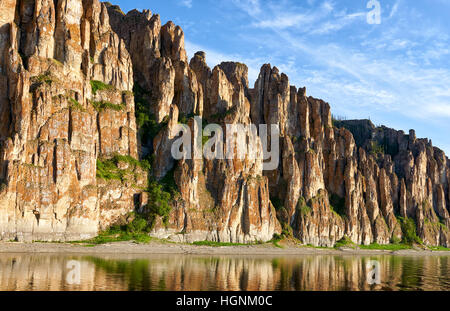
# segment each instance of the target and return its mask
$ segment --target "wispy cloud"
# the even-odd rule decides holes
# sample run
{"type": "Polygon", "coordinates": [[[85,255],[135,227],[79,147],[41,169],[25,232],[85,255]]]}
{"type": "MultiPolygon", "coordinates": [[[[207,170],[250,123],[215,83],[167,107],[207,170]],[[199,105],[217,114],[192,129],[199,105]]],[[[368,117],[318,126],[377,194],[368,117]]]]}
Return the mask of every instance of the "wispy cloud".
{"type": "MultiPolygon", "coordinates": [[[[365,16],[365,13],[359,12],[347,14],[342,12],[335,11],[335,6],[333,2],[324,0],[318,8],[303,9],[298,12],[293,11],[291,6],[287,6],[285,2],[275,4],[271,2],[266,5],[263,10],[261,9],[262,3],[257,0],[242,0],[244,1],[232,0],[235,4],[255,19],[250,26],[255,28],[266,29],[277,29],[282,30],[291,28],[304,33],[313,34],[326,34],[340,30],[357,20],[365,16]]],[[[310,1],[311,6],[315,1],[310,1]]]]}
{"type": "Polygon", "coordinates": [[[261,20],[253,23],[252,26],[258,28],[272,28],[283,29],[293,27],[298,27],[305,26],[305,24],[310,24],[315,21],[315,16],[307,14],[300,14],[282,13],[272,19],[261,20]]]}
{"type": "Polygon", "coordinates": [[[392,7],[391,12],[390,10],[389,18],[393,18],[394,16],[397,12],[399,7],[400,1],[397,1],[392,7]]]}
{"type": "MultiPolygon", "coordinates": [[[[249,80],[251,86],[258,76],[261,64],[271,63],[287,74],[292,85],[307,87],[308,94],[330,102],[334,113],[344,115],[350,118],[371,118],[374,122],[405,130],[416,128],[419,136],[431,137],[438,146],[446,147],[450,145],[444,132],[450,132],[450,35],[445,20],[440,23],[424,11],[404,0],[387,0],[382,2],[382,25],[368,25],[366,19],[367,10],[364,4],[356,5],[330,0],[234,0],[219,4],[217,20],[224,25],[223,30],[231,35],[200,40],[186,39],[186,46],[190,57],[198,50],[206,51],[208,64],[213,67],[223,61],[238,61],[246,63],[249,68],[249,80]]],[[[449,0],[431,0],[440,9],[449,0]]]]}
{"type": "Polygon", "coordinates": [[[180,5],[181,5],[188,8],[192,8],[193,2],[193,0],[180,0],[180,5]]]}
{"type": "MultiPolygon", "coordinates": [[[[354,116],[362,111],[367,114],[360,117],[368,117],[373,114],[383,117],[387,112],[393,116],[383,118],[395,125],[404,126],[403,122],[398,121],[402,115],[405,120],[414,120],[409,126],[423,125],[433,118],[434,124],[450,130],[450,96],[449,92],[450,78],[450,65],[444,60],[450,52],[448,37],[445,30],[436,25],[431,26],[422,18],[421,13],[411,9],[400,0],[394,1],[386,15],[382,25],[377,28],[369,27],[365,21],[365,12],[349,12],[345,9],[338,10],[333,2],[326,1],[313,8],[301,8],[296,11],[294,3],[287,0],[281,1],[281,5],[275,6],[269,2],[235,0],[234,4],[250,17],[249,26],[264,29],[264,37],[252,39],[261,42],[267,51],[278,52],[276,47],[281,47],[290,55],[298,55],[297,63],[287,61],[280,55],[281,67],[288,75],[291,82],[299,86],[306,85],[311,95],[329,100],[340,111],[354,116]],[[343,40],[342,36],[336,35],[326,40],[319,40],[322,35],[337,34],[350,26],[356,26],[365,31],[352,31],[353,40],[343,40]],[[421,18],[421,25],[411,24],[411,19],[421,18]],[[258,10],[253,10],[249,2],[257,5],[258,10]],[[444,61],[439,65],[436,60],[444,61]]],[[[316,4],[320,1],[309,0],[309,4],[316,4]]]]}

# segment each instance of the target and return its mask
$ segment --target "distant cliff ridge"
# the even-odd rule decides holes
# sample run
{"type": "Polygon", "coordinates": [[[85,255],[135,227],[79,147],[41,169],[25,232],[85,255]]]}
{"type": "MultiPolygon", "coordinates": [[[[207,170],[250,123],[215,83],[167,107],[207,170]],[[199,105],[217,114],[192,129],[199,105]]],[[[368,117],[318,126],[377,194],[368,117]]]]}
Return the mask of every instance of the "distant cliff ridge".
{"type": "MultiPolygon", "coordinates": [[[[345,238],[358,244],[412,242],[450,247],[450,165],[443,151],[433,146],[429,140],[416,138],[414,130],[408,134],[383,127],[376,127],[368,120],[334,121],[328,103],[306,95],[306,89],[291,86],[287,76],[269,64],[263,65],[253,89],[249,86],[247,65],[227,61],[211,69],[207,66],[205,53],[199,51],[189,61],[184,46],[183,30],[171,22],[162,25],[159,17],[148,10],[123,13],[119,7],[93,0],[0,0],[0,177],[2,184],[0,196],[0,239],[64,241],[90,238],[114,224],[127,222],[134,217],[130,212],[136,211],[147,223],[151,235],[176,241],[200,241],[243,242],[268,241],[276,234],[292,235],[305,244],[331,246],[345,238]],[[171,155],[172,130],[179,122],[193,127],[193,116],[201,116],[206,124],[278,124],[280,128],[280,165],[275,171],[263,171],[262,160],[174,160],[171,155]]],[[[255,139],[255,149],[260,148],[260,141],[255,139]]]]}

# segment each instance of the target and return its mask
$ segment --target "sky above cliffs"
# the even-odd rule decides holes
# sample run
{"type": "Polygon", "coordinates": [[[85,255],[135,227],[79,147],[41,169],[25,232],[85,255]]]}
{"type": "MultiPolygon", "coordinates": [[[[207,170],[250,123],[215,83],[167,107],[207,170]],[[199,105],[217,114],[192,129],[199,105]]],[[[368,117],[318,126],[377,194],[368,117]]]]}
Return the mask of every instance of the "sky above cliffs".
{"type": "Polygon", "coordinates": [[[134,9],[148,9],[160,15],[163,24],[170,20],[184,28],[187,56],[192,57],[195,52],[201,50],[206,52],[208,64],[213,67],[223,61],[239,61],[249,65],[249,80],[252,87],[262,65],[268,62],[288,75],[291,84],[300,87],[306,86],[308,95],[322,99],[330,103],[334,115],[360,119],[370,118],[376,125],[386,125],[406,132],[411,128],[415,129],[418,137],[429,137],[435,145],[450,154],[450,0],[378,0],[381,11],[380,24],[369,24],[367,14],[375,11],[374,0],[228,0],[224,1],[210,0],[112,0],[113,4],[119,4],[124,12],[134,9]]]}

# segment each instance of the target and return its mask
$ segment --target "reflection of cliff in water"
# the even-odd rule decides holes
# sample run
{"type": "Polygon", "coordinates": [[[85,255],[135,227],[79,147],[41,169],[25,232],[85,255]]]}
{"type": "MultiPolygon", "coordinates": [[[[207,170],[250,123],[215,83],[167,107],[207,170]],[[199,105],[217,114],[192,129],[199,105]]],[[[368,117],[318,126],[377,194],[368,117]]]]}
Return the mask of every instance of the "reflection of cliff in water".
{"type": "Polygon", "coordinates": [[[345,290],[450,290],[450,257],[404,257],[382,256],[360,257],[320,256],[288,257],[283,258],[227,257],[163,256],[141,257],[125,256],[77,257],[54,255],[22,255],[5,254],[0,256],[0,290],[182,290],[194,291],[217,290],[245,290],[253,291],[268,290],[316,290],[320,291],[345,290]],[[66,284],[67,264],[70,260],[78,260],[81,264],[81,285],[66,284]],[[381,285],[370,286],[367,282],[367,263],[371,260],[378,260],[380,264],[381,285]]]}

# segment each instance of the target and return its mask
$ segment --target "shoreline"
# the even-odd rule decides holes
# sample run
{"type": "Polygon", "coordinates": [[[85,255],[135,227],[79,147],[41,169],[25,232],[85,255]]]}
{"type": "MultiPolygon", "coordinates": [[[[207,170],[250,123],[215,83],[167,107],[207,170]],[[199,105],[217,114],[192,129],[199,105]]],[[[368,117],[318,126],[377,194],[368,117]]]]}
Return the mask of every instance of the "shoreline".
{"type": "Polygon", "coordinates": [[[192,255],[215,256],[270,256],[274,257],[281,256],[309,256],[313,255],[354,256],[375,256],[379,255],[402,256],[450,256],[450,251],[444,251],[420,250],[413,249],[407,250],[370,250],[346,248],[335,249],[317,248],[302,246],[285,246],[281,248],[269,244],[240,246],[221,246],[217,247],[209,246],[198,246],[190,244],[159,242],[152,241],[146,244],[140,244],[133,242],[117,242],[98,245],[84,245],[64,243],[48,243],[36,242],[32,243],[10,242],[0,242],[0,254],[49,254],[72,255],[108,255],[112,254],[123,255],[192,255]]]}

